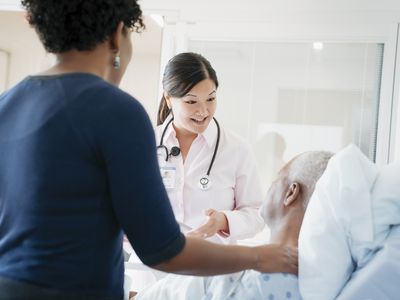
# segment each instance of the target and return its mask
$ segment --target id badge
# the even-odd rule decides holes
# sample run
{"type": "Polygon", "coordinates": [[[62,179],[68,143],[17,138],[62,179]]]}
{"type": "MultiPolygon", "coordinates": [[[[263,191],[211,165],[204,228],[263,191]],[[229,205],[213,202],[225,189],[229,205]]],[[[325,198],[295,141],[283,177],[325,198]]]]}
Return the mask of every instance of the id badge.
{"type": "Polygon", "coordinates": [[[176,171],[176,167],[170,164],[168,165],[164,165],[160,167],[160,171],[163,181],[164,185],[166,189],[171,189],[175,188],[176,171]]]}

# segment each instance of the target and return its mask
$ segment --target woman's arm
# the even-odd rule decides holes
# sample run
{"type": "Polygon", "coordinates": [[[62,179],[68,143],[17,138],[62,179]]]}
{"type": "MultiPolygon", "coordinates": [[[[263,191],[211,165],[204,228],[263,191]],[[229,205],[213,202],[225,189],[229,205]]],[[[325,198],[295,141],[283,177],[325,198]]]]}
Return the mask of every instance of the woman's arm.
{"type": "Polygon", "coordinates": [[[195,238],[188,237],[184,248],[179,254],[172,258],[159,264],[150,267],[167,272],[190,275],[195,275],[204,276],[231,273],[247,269],[254,269],[263,272],[273,273],[276,272],[284,272],[297,274],[298,268],[298,259],[297,248],[291,248],[284,246],[273,244],[255,247],[250,247],[231,245],[222,245],[195,238]]]}

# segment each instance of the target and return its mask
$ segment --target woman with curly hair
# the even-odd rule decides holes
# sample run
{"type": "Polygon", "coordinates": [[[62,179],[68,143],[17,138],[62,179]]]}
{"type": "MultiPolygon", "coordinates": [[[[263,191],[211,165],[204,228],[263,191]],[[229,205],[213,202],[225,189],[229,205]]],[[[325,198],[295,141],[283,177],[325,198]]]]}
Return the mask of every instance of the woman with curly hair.
{"type": "Polygon", "coordinates": [[[139,257],[146,264],[163,271],[199,275],[211,275],[253,268],[262,271],[279,271],[296,272],[297,250],[276,245],[253,248],[217,245],[198,239],[183,236],[175,219],[158,168],[154,133],[148,117],[140,103],[117,87],[131,58],[132,52],[130,32],[144,29],[141,9],[135,0],[22,0],[29,22],[34,27],[47,51],[55,54],[58,60],[53,67],[37,75],[29,76],[0,96],[0,300],[36,299],[122,299],[124,270],[122,248],[122,240],[124,231],[139,257]]]}

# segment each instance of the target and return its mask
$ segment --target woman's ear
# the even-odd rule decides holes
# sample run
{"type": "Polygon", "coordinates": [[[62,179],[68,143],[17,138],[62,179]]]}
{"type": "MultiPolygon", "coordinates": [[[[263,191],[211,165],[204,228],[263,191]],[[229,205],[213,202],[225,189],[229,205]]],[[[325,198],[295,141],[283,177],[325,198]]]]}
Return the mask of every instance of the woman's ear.
{"type": "Polygon", "coordinates": [[[113,53],[118,54],[120,51],[122,35],[124,34],[124,25],[123,21],[120,21],[118,24],[116,29],[115,32],[111,34],[110,39],[110,48],[113,53]]]}
{"type": "Polygon", "coordinates": [[[295,202],[297,199],[300,193],[300,184],[296,182],[293,182],[289,187],[289,188],[285,196],[284,202],[284,206],[288,206],[295,202]]]}

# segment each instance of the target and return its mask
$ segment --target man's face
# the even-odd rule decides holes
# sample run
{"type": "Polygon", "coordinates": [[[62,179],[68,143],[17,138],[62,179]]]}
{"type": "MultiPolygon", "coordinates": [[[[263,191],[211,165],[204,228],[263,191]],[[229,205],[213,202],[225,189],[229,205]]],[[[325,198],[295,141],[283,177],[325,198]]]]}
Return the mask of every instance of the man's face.
{"type": "Polygon", "coordinates": [[[276,220],[279,220],[282,214],[282,204],[287,192],[288,184],[286,168],[283,168],[278,174],[277,178],[275,180],[271,185],[265,197],[262,205],[260,209],[260,213],[264,220],[266,224],[270,227],[273,225],[276,220]]]}

